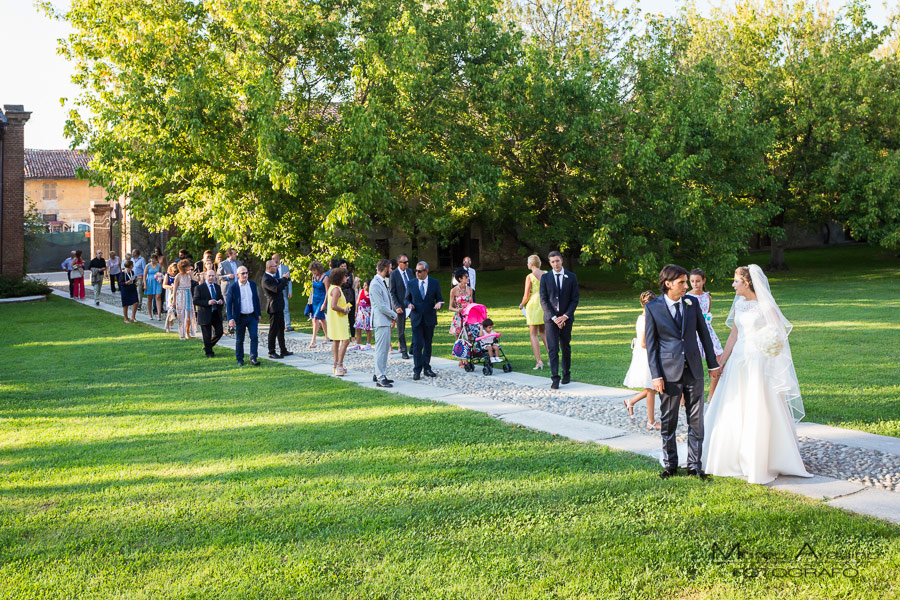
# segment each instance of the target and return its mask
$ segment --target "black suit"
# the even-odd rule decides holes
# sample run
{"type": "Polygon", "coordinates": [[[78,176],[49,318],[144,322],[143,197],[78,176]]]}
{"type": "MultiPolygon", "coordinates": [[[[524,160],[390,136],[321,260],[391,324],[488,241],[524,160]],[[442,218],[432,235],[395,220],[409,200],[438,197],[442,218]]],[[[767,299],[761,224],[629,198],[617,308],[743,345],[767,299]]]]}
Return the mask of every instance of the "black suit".
{"type": "Polygon", "coordinates": [[[570,377],[571,361],[571,337],[575,311],[578,305],[580,297],[577,279],[573,272],[563,269],[560,275],[558,287],[556,274],[552,270],[544,274],[541,279],[539,288],[540,300],[544,315],[548,352],[552,378],[557,381],[560,377],[559,368],[559,355],[562,350],[562,374],[570,377]],[[561,330],[552,319],[565,314],[568,318],[561,330]]]}
{"type": "Polygon", "coordinates": [[[223,300],[218,284],[212,284],[212,294],[209,284],[205,283],[193,285],[192,294],[193,302],[196,308],[197,321],[201,329],[205,352],[208,356],[213,354],[213,348],[223,335],[223,322],[221,308],[223,304],[209,305],[210,300],[223,300]]]}
{"type": "Polygon", "coordinates": [[[645,310],[645,338],[651,375],[655,379],[663,378],[665,391],[661,394],[661,431],[666,468],[678,468],[676,430],[681,399],[684,395],[688,427],[688,468],[700,471],[702,446],[704,436],[703,413],[704,379],[701,356],[697,342],[698,335],[706,355],[708,368],[714,369],[718,367],[714,348],[697,297],[686,295],[681,299],[677,314],[682,315],[680,324],[672,314],[663,295],[646,304],[645,310]]]}
{"type": "Polygon", "coordinates": [[[423,298],[420,289],[421,281],[416,277],[410,283],[404,301],[404,306],[413,305],[409,318],[413,335],[412,348],[414,363],[414,374],[420,374],[423,369],[431,370],[430,362],[432,351],[432,343],[434,330],[437,324],[437,315],[434,307],[436,303],[443,302],[438,280],[428,277],[426,290],[423,298]]]}
{"type": "Polygon", "coordinates": [[[267,272],[263,275],[262,286],[266,295],[266,311],[269,315],[268,351],[273,355],[276,351],[276,340],[283,354],[287,352],[284,335],[285,326],[284,315],[284,298],[283,291],[288,285],[290,280],[284,277],[280,278],[267,272]]]}
{"type": "Polygon", "coordinates": [[[408,352],[405,334],[405,329],[407,317],[405,310],[407,304],[405,301],[407,291],[407,287],[403,277],[408,277],[411,282],[416,280],[413,269],[408,267],[405,271],[406,276],[398,269],[394,270],[390,276],[390,291],[393,307],[395,310],[399,308],[404,310],[402,313],[397,315],[396,325],[398,333],[398,340],[399,350],[404,353],[408,352]]]}

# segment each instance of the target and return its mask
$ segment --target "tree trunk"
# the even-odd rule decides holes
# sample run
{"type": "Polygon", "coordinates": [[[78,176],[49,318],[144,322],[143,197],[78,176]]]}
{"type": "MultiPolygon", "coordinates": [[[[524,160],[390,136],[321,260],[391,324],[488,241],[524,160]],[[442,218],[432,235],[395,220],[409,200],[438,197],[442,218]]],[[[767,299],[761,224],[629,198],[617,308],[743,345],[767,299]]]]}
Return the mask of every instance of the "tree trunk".
{"type": "MultiPolygon", "coordinates": [[[[770,261],[766,268],[767,271],[776,270],[788,270],[784,255],[785,237],[780,237],[770,236],[770,261]]],[[[784,212],[781,212],[773,219],[772,226],[782,228],[782,236],[785,234],[784,229],[785,221],[784,212]]]]}

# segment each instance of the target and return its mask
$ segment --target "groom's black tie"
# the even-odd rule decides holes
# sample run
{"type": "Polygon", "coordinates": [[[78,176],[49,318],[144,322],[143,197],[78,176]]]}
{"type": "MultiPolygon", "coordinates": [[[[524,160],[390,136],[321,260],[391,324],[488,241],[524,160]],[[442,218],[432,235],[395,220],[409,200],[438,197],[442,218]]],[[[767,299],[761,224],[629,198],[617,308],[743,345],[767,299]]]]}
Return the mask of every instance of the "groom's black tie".
{"type": "Polygon", "coordinates": [[[683,318],[681,310],[681,301],[675,303],[675,321],[679,331],[683,330],[683,318]]]}

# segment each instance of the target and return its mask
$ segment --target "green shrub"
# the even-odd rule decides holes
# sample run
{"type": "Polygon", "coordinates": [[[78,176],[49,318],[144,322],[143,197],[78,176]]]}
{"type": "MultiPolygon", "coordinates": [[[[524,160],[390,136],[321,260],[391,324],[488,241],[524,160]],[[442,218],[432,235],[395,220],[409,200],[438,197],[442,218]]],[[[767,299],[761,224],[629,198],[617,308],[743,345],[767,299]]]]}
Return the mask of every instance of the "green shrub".
{"type": "Polygon", "coordinates": [[[51,293],[51,289],[44,281],[33,279],[28,277],[0,276],[0,298],[6,298],[41,295],[46,295],[51,293]]]}

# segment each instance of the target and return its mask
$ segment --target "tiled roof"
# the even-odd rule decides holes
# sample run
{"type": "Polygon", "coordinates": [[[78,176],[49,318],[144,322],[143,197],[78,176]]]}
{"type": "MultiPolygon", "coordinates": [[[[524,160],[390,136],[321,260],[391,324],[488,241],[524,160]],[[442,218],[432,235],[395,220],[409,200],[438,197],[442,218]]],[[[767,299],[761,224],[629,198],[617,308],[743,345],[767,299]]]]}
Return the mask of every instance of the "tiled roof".
{"type": "Polygon", "coordinates": [[[25,149],[25,179],[59,178],[78,178],[76,171],[79,168],[86,168],[92,157],[76,150],[55,150],[25,149]]]}

